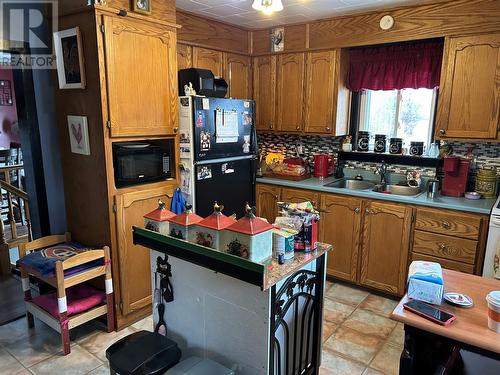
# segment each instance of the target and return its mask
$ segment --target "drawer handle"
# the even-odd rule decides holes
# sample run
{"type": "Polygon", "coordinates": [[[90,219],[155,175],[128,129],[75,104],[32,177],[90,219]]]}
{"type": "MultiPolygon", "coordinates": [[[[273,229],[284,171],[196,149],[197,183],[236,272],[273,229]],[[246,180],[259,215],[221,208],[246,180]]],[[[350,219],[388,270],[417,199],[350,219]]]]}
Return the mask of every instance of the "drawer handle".
{"type": "Polygon", "coordinates": [[[449,222],[445,221],[442,222],[442,227],[445,229],[449,229],[451,228],[451,224],[449,222]]]}
{"type": "Polygon", "coordinates": [[[445,253],[448,254],[449,254],[449,247],[448,245],[444,243],[440,243],[439,246],[440,250],[445,253]]]}

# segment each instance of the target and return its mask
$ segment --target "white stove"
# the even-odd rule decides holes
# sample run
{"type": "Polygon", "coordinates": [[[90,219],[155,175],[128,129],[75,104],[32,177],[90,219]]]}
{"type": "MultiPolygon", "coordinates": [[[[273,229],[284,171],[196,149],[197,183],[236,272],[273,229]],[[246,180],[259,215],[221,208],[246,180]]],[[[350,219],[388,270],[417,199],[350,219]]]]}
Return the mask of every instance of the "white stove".
{"type": "Polygon", "coordinates": [[[484,263],[483,268],[483,277],[494,277],[500,280],[500,195],[492,208],[490,219],[488,236],[484,263]]]}

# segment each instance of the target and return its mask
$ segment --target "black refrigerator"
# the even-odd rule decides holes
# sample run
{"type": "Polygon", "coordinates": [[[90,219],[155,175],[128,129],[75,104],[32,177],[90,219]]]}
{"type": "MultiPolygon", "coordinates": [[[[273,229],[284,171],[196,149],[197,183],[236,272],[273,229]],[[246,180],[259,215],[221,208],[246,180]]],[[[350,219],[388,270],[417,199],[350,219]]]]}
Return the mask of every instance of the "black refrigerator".
{"type": "Polygon", "coordinates": [[[243,216],[245,204],[255,205],[255,174],[257,166],[257,144],[254,120],[254,102],[250,100],[243,100],[192,96],[179,98],[179,110],[180,153],[181,167],[181,188],[188,202],[192,204],[196,213],[204,218],[213,212],[214,201],[224,205],[224,214],[229,215],[235,214],[239,218],[243,216]]]}

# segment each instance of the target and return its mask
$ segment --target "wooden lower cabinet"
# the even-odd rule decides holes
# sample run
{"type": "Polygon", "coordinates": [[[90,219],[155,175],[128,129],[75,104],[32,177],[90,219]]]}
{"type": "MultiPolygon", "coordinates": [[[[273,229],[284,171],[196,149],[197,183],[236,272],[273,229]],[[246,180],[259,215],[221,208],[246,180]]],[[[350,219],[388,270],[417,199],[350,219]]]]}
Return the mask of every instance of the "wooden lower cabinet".
{"type": "Polygon", "coordinates": [[[333,252],[327,256],[327,273],[332,276],[348,281],[357,282],[358,256],[358,252],[360,236],[361,220],[361,212],[362,200],[355,198],[324,194],[321,199],[321,205],[322,213],[319,232],[321,241],[333,245],[333,252]]]}
{"type": "Polygon", "coordinates": [[[158,207],[158,199],[162,199],[169,207],[171,202],[165,199],[173,195],[173,187],[166,187],[148,190],[134,191],[115,196],[116,212],[116,229],[118,241],[116,254],[118,261],[118,269],[113,276],[115,283],[119,281],[119,294],[115,295],[117,308],[117,321],[119,329],[137,318],[141,313],[145,316],[151,312],[151,306],[152,302],[149,251],[140,246],[133,245],[132,226],[144,227],[143,215],[158,207]]]}
{"type": "Polygon", "coordinates": [[[407,271],[413,208],[396,204],[374,201],[367,201],[364,206],[364,217],[362,234],[360,284],[393,294],[400,295],[404,294],[407,271]]]}
{"type": "Polygon", "coordinates": [[[299,203],[307,201],[310,201],[316,208],[319,203],[320,194],[316,192],[309,190],[295,189],[287,188],[283,188],[281,194],[281,200],[288,203],[299,203]]]}
{"type": "Polygon", "coordinates": [[[275,219],[278,214],[277,202],[280,201],[281,189],[279,186],[263,184],[256,184],[256,202],[257,216],[265,218],[270,222],[268,223],[274,223],[275,219]]]}

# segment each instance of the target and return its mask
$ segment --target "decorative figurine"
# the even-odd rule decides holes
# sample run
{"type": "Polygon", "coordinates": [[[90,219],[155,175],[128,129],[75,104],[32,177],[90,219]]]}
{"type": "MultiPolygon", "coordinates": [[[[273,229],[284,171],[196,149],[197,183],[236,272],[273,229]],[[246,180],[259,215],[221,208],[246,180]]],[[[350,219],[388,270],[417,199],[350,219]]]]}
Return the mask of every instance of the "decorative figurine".
{"type": "Polygon", "coordinates": [[[187,84],[184,85],[184,90],[185,96],[196,96],[196,92],[191,82],[189,82],[189,85],[187,84]]]}

